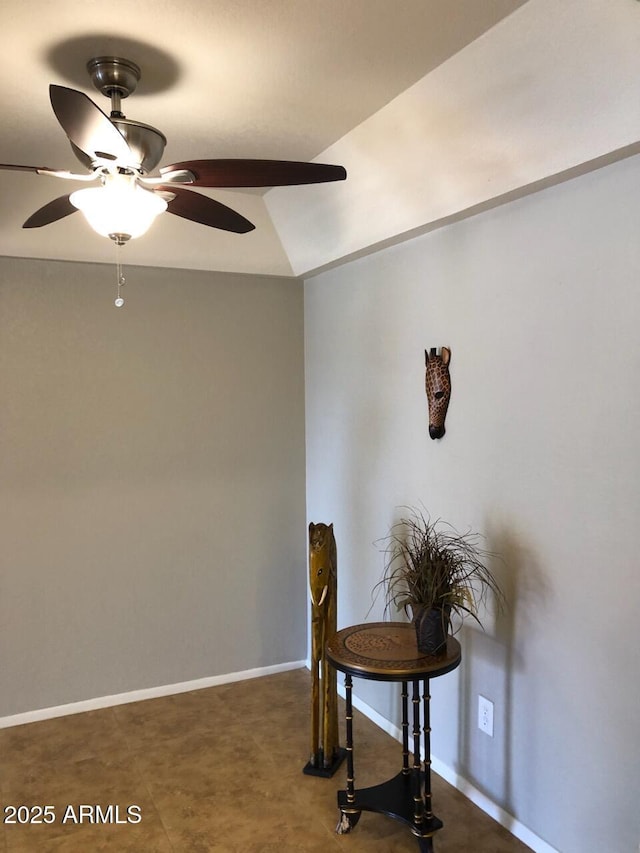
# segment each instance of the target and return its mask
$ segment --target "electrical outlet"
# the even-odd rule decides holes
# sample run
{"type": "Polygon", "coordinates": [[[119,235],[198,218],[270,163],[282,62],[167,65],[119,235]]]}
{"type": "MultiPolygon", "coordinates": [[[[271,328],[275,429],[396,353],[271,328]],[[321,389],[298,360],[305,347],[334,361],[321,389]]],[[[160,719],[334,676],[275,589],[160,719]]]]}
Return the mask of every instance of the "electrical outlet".
{"type": "Polygon", "coordinates": [[[479,694],[478,697],[478,728],[492,738],[494,734],[494,724],[493,720],[494,706],[493,702],[479,694]]]}

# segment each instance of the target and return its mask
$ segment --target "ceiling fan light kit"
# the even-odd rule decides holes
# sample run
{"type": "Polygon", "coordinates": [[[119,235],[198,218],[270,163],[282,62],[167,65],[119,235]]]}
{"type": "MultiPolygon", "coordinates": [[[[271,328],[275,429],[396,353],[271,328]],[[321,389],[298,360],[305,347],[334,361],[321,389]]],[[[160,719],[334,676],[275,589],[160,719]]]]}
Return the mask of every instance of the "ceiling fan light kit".
{"type": "Polygon", "coordinates": [[[254,229],[254,224],[229,207],[190,188],[231,188],[287,186],[345,180],[346,172],[342,166],[292,161],[240,159],[211,159],[186,161],[160,168],[157,177],[149,176],[161,161],[167,140],[157,128],[125,118],[121,102],[134,92],[141,77],[140,68],[132,61],[117,57],[99,56],[86,63],[93,86],[112,101],[110,115],[105,114],[84,92],[53,84],[49,86],[52,109],[68,138],[75,155],[90,172],[78,174],[46,167],[0,164],[0,170],[28,171],[67,180],[98,182],[99,186],[79,190],[53,200],[30,216],[23,228],[36,228],[58,221],[80,209],[95,232],[111,239],[119,246],[145,233],[158,215],[166,211],[185,219],[232,233],[246,233],[254,229]]]}
{"type": "Polygon", "coordinates": [[[155,217],[167,209],[167,201],[160,195],[140,185],[133,174],[107,174],[102,177],[102,186],[82,189],[76,191],[70,194],[69,201],[83,213],[90,226],[99,234],[110,238],[121,246],[130,239],[138,237],[147,232],[155,217]]]}

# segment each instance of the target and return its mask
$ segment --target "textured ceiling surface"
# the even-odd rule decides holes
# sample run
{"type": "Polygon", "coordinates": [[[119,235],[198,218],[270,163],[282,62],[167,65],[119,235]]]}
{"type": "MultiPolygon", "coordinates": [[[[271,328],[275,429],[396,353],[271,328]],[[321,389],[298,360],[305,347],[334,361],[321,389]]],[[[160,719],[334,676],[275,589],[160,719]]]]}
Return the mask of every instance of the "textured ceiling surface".
{"type": "MultiPolygon", "coordinates": [[[[31,0],[2,10],[4,68],[0,99],[0,162],[77,170],[78,164],[48,102],[48,84],[53,82],[82,90],[108,111],[108,101],[91,87],[85,63],[96,55],[121,55],[141,65],[142,79],[136,92],[122,104],[127,117],[158,127],[169,139],[162,164],[207,157],[237,157],[314,160],[345,164],[349,176],[345,183],[262,191],[204,190],[207,194],[238,210],[258,226],[248,235],[228,234],[164,214],[148,234],[123,249],[126,263],[297,276],[436,224],[640,140],[638,101],[640,6],[635,0],[307,0],[184,0],[180,3],[114,0],[110,3],[31,0]]],[[[29,173],[0,171],[0,255],[113,262],[114,245],[92,232],[79,214],[40,229],[22,230],[21,225],[34,210],[71,190],[62,181],[29,173]]]]}

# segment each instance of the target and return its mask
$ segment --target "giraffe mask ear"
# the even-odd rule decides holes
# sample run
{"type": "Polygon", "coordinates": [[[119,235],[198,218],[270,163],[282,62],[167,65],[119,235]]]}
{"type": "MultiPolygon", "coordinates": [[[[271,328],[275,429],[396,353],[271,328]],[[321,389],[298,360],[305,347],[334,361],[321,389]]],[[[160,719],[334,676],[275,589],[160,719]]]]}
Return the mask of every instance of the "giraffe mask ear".
{"type": "Polygon", "coordinates": [[[446,347],[442,347],[441,352],[441,356],[443,365],[447,366],[450,362],[451,357],[451,353],[450,349],[446,347]]]}

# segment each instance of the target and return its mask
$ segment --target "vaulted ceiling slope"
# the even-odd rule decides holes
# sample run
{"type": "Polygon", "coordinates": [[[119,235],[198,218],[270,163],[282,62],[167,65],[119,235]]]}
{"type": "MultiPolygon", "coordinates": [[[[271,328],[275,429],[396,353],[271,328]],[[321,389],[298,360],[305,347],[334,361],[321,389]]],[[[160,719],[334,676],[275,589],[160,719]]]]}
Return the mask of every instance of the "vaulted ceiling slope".
{"type": "MultiPolygon", "coordinates": [[[[92,88],[83,66],[95,55],[122,55],[140,64],[143,77],[136,92],[122,105],[128,117],[157,127],[169,138],[162,164],[206,157],[248,157],[309,160],[343,164],[348,172],[347,182],[259,191],[204,190],[253,221],[257,230],[243,235],[220,232],[167,215],[160,216],[147,235],[126,245],[122,259],[128,264],[301,276],[432,228],[639,150],[640,130],[640,3],[633,0],[353,0],[184,0],[179,4],[114,0],[107,7],[65,0],[53,4],[35,0],[2,11],[5,74],[0,94],[0,161],[75,170],[78,165],[48,103],[48,84],[53,82],[83,90],[107,111],[108,103],[92,88]]],[[[22,230],[21,223],[36,209],[62,193],[56,180],[18,172],[0,172],[0,255],[112,263],[115,251],[111,242],[92,233],[79,214],[40,229],[22,230]]]]}
{"type": "Polygon", "coordinates": [[[635,0],[532,0],[412,86],[321,154],[321,159],[345,164],[350,181],[334,189],[313,193],[303,188],[300,208],[293,217],[282,189],[269,192],[267,204],[295,274],[302,274],[438,226],[640,151],[640,4],[635,0]]]}

